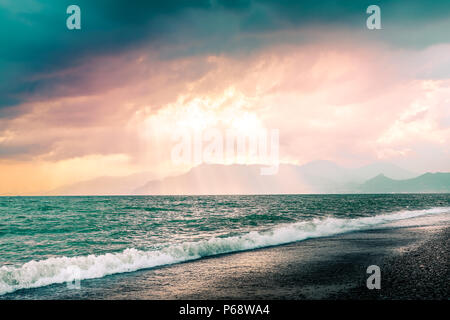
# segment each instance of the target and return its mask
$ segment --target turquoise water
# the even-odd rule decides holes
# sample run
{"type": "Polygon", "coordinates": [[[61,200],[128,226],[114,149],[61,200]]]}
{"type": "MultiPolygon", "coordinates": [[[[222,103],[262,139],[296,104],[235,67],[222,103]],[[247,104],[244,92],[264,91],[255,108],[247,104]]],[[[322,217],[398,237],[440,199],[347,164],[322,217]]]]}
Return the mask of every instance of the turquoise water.
{"type": "Polygon", "coordinates": [[[399,194],[395,195],[279,195],[257,196],[163,196],[67,197],[0,197],[0,294],[79,279],[101,278],[107,275],[126,272],[197,259],[208,256],[275,245],[346,232],[376,227],[388,222],[420,216],[450,212],[450,194],[399,194]]]}

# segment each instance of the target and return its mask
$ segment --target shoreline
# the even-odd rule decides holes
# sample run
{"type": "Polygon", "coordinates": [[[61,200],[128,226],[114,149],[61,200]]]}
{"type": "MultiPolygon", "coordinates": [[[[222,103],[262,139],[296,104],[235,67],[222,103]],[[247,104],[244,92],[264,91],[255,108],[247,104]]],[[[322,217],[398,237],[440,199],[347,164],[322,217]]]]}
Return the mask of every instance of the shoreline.
{"type": "Polygon", "coordinates": [[[283,245],[209,257],[187,262],[127,273],[117,274],[97,279],[81,280],[81,290],[67,289],[66,283],[31,289],[21,290],[1,296],[0,299],[176,299],[228,300],[265,299],[271,300],[284,299],[294,300],[327,299],[449,299],[449,290],[447,282],[449,271],[447,264],[449,257],[448,245],[450,232],[449,214],[430,217],[423,217],[404,220],[370,230],[349,232],[333,236],[309,239],[283,245]],[[365,268],[374,264],[381,267],[381,290],[368,290],[366,286],[367,273],[365,268]]]}

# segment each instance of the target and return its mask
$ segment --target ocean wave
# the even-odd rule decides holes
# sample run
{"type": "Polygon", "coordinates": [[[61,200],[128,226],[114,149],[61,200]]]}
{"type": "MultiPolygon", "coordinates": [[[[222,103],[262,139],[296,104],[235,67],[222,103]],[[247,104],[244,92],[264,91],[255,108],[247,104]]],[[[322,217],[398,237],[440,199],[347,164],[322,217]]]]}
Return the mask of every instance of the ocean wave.
{"type": "Polygon", "coordinates": [[[157,251],[144,251],[130,248],[118,253],[109,253],[101,255],[94,255],[71,257],[56,257],[38,261],[33,260],[20,266],[1,266],[0,271],[0,295],[27,288],[34,288],[54,284],[102,277],[118,273],[128,272],[187,261],[215,255],[279,245],[313,238],[333,235],[353,231],[368,229],[385,223],[432,214],[437,214],[450,212],[450,207],[443,207],[424,210],[405,211],[368,217],[350,219],[334,218],[326,218],[280,225],[268,231],[262,232],[250,232],[243,235],[224,238],[213,238],[206,240],[172,245],[157,251]]]}

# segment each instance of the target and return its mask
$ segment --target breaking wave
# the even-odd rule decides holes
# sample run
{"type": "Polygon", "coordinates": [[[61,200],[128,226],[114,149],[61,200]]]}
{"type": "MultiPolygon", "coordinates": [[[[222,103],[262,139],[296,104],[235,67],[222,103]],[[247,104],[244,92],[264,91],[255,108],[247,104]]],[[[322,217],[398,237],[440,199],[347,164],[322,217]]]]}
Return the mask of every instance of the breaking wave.
{"type": "Polygon", "coordinates": [[[262,232],[251,232],[238,236],[223,238],[213,238],[206,240],[172,245],[160,250],[150,251],[144,251],[130,248],[118,253],[70,257],[56,257],[38,261],[33,260],[20,266],[4,266],[0,268],[0,295],[26,288],[34,288],[54,284],[94,278],[100,278],[104,276],[177,263],[215,255],[284,244],[312,238],[327,236],[353,231],[368,229],[384,223],[426,215],[450,212],[450,207],[423,210],[403,211],[393,213],[352,219],[326,218],[280,225],[270,230],[262,232]]]}

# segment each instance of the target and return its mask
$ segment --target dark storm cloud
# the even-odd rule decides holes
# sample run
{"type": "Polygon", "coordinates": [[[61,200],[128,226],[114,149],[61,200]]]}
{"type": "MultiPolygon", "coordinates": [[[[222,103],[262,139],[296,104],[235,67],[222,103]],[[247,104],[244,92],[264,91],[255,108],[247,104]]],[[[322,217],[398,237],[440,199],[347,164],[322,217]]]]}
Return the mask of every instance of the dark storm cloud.
{"type": "Polygon", "coordinates": [[[84,80],[82,75],[69,72],[72,68],[93,57],[108,54],[115,54],[145,45],[158,49],[172,43],[178,44],[179,51],[171,50],[164,52],[166,58],[210,52],[214,53],[229,52],[233,50],[248,50],[268,44],[262,35],[266,32],[310,26],[333,30],[340,27],[359,30],[365,28],[366,9],[369,4],[378,4],[382,9],[383,29],[388,30],[378,37],[392,44],[407,47],[421,47],[440,42],[449,42],[449,30],[422,29],[436,21],[446,19],[450,16],[450,1],[421,1],[417,0],[403,1],[311,0],[307,1],[293,0],[208,0],[148,1],[100,0],[94,1],[82,0],[26,1],[0,0],[0,117],[15,115],[11,107],[25,101],[80,93],[78,84],[84,80]],[[65,26],[67,16],[66,9],[69,4],[80,5],[82,17],[82,30],[69,31],[65,26]]]}
{"type": "Polygon", "coordinates": [[[66,9],[73,1],[8,1],[2,0],[0,6],[0,107],[13,105],[22,101],[25,97],[39,94],[41,89],[50,87],[54,83],[66,82],[70,85],[77,82],[76,75],[60,71],[74,66],[87,58],[101,54],[119,52],[138,45],[145,40],[156,41],[163,38],[166,19],[174,18],[190,8],[206,8],[210,6],[208,1],[180,1],[175,5],[170,5],[165,1],[89,1],[83,0],[75,1],[81,8],[82,22],[82,30],[71,31],[66,28],[66,9]]]}

